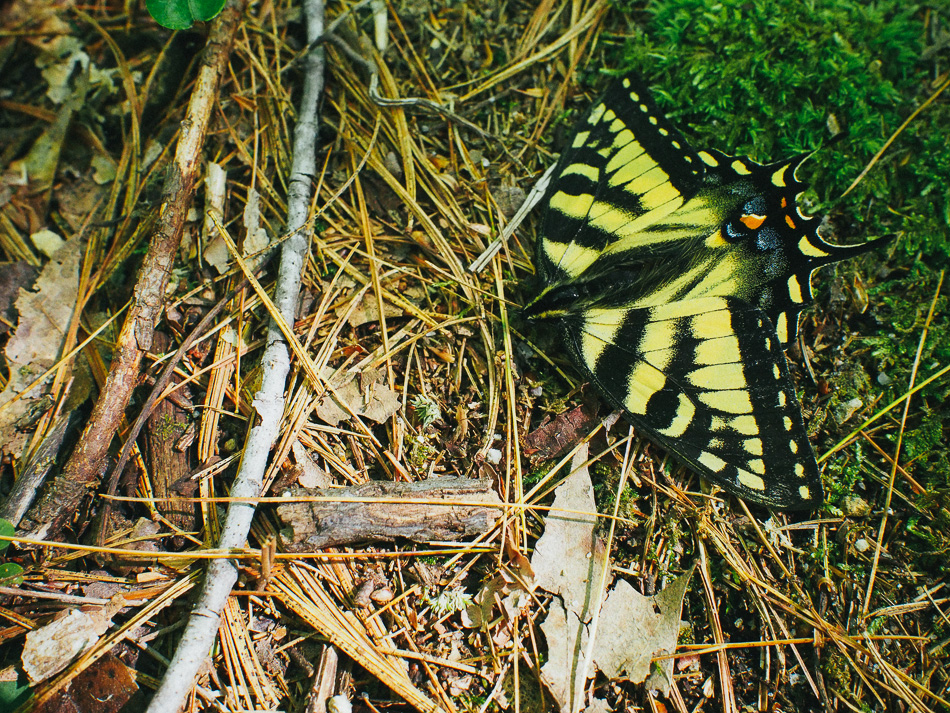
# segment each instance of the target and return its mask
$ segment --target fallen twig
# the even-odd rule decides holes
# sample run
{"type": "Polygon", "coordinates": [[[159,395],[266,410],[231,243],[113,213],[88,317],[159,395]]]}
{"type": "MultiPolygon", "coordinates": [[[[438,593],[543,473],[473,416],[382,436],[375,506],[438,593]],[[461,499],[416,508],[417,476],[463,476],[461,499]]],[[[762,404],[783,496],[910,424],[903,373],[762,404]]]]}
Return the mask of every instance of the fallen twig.
{"type": "MultiPolygon", "coordinates": [[[[132,449],[142,428],[152,412],[157,401],[171,381],[175,370],[183,357],[198,339],[206,333],[222,310],[227,306],[233,294],[231,293],[221,300],[207,312],[192,332],[186,337],[165,366],[148,397],[143,404],[140,414],[129,430],[127,437],[116,464],[113,468],[105,492],[110,496],[115,494],[120,477],[132,453],[132,449]]],[[[95,539],[96,544],[103,545],[109,530],[109,516],[111,512],[112,500],[105,500],[97,521],[95,539]]]]}
{"type": "Polygon", "coordinates": [[[400,537],[417,542],[455,540],[462,537],[479,535],[490,530],[500,514],[500,509],[488,507],[485,503],[494,501],[501,504],[490,479],[474,480],[461,478],[443,477],[407,483],[394,483],[374,481],[343,489],[294,492],[294,496],[305,495],[347,498],[417,498],[420,502],[296,502],[278,506],[278,516],[288,530],[280,532],[284,547],[288,551],[321,549],[327,547],[369,541],[392,541],[400,537]],[[473,505],[459,505],[458,501],[473,500],[473,505]],[[439,501],[453,501],[450,506],[439,501]]]}
{"type": "Polygon", "coordinates": [[[164,185],[160,223],[152,238],[138,277],[131,305],[116,343],[110,371],[89,420],[69,460],[28,513],[20,526],[38,538],[55,537],[79,509],[78,504],[89,491],[89,485],[102,475],[112,440],[116,434],[138,379],[142,358],[151,346],[153,333],[163,308],[166,289],[200,171],[199,158],[221,77],[227,66],[231,46],[246,0],[232,0],[213,23],[192,96],[181,127],[175,156],[164,185]]]}
{"type": "MultiPolygon", "coordinates": [[[[274,303],[285,321],[293,325],[298,300],[303,266],[309,244],[306,226],[312,189],[311,178],[315,173],[315,149],[319,119],[318,102],[323,88],[324,62],[322,49],[309,53],[304,63],[303,91],[294,134],[293,159],[288,200],[288,228],[292,233],[282,246],[274,303]]],[[[148,709],[148,713],[178,713],[189,694],[201,664],[205,661],[217,635],[221,613],[239,576],[234,560],[218,559],[209,564],[202,591],[189,619],[176,652],[148,709]]],[[[277,438],[285,401],[284,392],[290,368],[289,349],[279,327],[272,319],[268,328],[267,345],[262,359],[263,379],[253,403],[259,419],[248,434],[242,461],[231,490],[233,497],[259,497],[271,447],[277,438]]],[[[245,543],[256,508],[252,503],[235,503],[230,504],[218,546],[223,548],[242,547],[245,543]]],[[[322,0],[306,0],[304,6],[307,19],[307,39],[310,43],[323,33],[324,9],[322,0]]]]}

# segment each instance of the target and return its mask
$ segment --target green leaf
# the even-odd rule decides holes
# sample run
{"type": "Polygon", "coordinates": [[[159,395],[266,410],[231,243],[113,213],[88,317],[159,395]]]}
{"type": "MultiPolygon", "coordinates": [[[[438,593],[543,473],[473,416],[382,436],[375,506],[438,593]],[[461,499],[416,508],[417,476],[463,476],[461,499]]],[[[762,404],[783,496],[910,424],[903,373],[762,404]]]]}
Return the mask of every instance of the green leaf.
{"type": "Polygon", "coordinates": [[[224,6],[226,0],[146,0],[146,9],[159,24],[167,28],[175,30],[189,29],[195,21],[204,21],[211,20],[220,13],[224,6]]]}
{"type": "Polygon", "coordinates": [[[23,580],[21,576],[24,570],[20,565],[13,563],[2,563],[0,566],[0,586],[15,586],[21,584],[23,580]]]}
{"type": "MultiPolygon", "coordinates": [[[[0,536],[11,537],[15,535],[15,529],[11,522],[1,519],[0,520],[0,536]]],[[[0,540],[0,552],[4,551],[9,546],[10,542],[5,540],[0,540]]]]}
{"type": "Polygon", "coordinates": [[[0,682],[0,709],[5,710],[13,710],[27,701],[32,694],[32,692],[27,682],[26,676],[21,673],[18,681],[4,681],[0,682]]]}

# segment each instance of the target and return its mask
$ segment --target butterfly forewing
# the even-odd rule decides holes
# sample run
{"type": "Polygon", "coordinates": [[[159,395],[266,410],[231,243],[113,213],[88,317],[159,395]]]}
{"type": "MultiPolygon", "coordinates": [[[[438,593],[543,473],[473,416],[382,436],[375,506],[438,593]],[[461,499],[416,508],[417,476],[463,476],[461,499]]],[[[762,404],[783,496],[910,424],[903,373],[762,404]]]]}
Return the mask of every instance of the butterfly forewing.
{"type": "MultiPolygon", "coordinates": [[[[658,110],[646,89],[636,80],[628,78],[613,86],[581,122],[570,146],[562,154],[556,176],[547,192],[548,210],[543,227],[544,238],[538,252],[538,272],[547,283],[580,277],[612,244],[632,237],[642,245],[648,235],[645,231],[682,206],[701,185],[703,170],[700,160],[688,147],[682,137],[658,110]]],[[[656,243],[666,239],[657,234],[656,243]]]]}

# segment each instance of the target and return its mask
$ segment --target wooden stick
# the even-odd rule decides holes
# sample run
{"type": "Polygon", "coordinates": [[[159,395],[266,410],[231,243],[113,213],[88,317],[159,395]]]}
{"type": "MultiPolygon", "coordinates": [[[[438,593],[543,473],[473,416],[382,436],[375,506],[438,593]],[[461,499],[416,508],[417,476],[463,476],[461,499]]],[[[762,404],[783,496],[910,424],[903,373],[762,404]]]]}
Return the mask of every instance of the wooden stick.
{"type": "Polygon", "coordinates": [[[400,537],[417,542],[457,540],[482,534],[492,527],[502,511],[483,504],[493,502],[502,503],[489,479],[476,480],[452,477],[444,477],[409,483],[381,481],[373,481],[348,488],[301,490],[292,491],[294,497],[305,496],[351,498],[405,498],[418,499],[419,503],[363,502],[296,502],[277,506],[278,516],[284,527],[280,533],[281,544],[288,551],[309,551],[327,547],[371,541],[392,541],[400,537]],[[457,502],[468,500],[480,504],[474,505],[461,505],[457,502]],[[451,506],[437,501],[451,501],[451,506]]]}
{"type": "Polygon", "coordinates": [[[226,69],[231,46],[247,0],[232,0],[213,23],[193,93],[181,125],[175,158],[171,165],[164,185],[159,224],[152,238],[135,286],[132,303],[117,341],[109,374],[78,444],[60,474],[52,481],[21,523],[21,528],[34,532],[42,531],[44,537],[54,539],[73,515],[81,511],[79,505],[89,488],[105,471],[109,447],[119,427],[133,390],[137,384],[142,358],[151,347],[154,329],[161,316],[168,279],[178,250],[200,170],[199,160],[206,132],[218,93],[220,79],[226,69]]]}

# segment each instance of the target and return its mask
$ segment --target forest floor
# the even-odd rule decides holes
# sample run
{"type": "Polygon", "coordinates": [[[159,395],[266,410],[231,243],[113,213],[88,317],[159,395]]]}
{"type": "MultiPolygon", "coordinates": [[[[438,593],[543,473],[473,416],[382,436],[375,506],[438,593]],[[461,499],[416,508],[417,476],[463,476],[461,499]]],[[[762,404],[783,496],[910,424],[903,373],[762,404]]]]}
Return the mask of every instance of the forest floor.
{"type": "Polygon", "coordinates": [[[663,6],[595,1],[348,3],[328,7],[325,72],[298,310],[284,332],[295,342],[276,437],[260,475],[262,494],[244,548],[217,550],[234,477],[265,404],[254,400],[274,365],[265,359],[279,251],[287,240],[288,200],[305,44],[301,7],[277,0],[176,33],[161,28],[135,3],[83,5],[37,0],[4,5],[0,46],[0,481],[2,560],[0,564],[0,710],[120,711],[144,708],[171,661],[210,560],[237,560],[239,578],[221,613],[217,639],[188,699],[189,710],[341,710],[344,698],[356,710],[936,711],[950,708],[950,592],[947,587],[950,510],[950,320],[942,270],[950,253],[948,36],[936,11],[881,2],[874,16],[847,0],[801,5],[806,17],[764,18],[771,3],[670,2],[663,6]],[[825,480],[826,502],[812,513],[769,512],[713,488],[619,419],[574,369],[556,335],[518,315],[533,294],[533,256],[541,210],[532,212],[481,271],[471,270],[569,140],[571,127],[608,84],[607,68],[639,70],[690,142],[767,162],[822,147],[837,122],[849,136],[815,156],[816,188],[804,197],[844,243],[891,235],[886,247],[815,275],[816,300],[788,357],[825,480]],[[222,49],[220,83],[200,97],[199,64],[209,33],[227,21],[234,40],[222,49]],[[181,120],[203,109],[209,125],[197,142],[181,120]],[[43,482],[47,495],[20,502],[17,487],[43,482]],[[846,199],[840,194],[867,167],[869,172],[846,199]]]}

